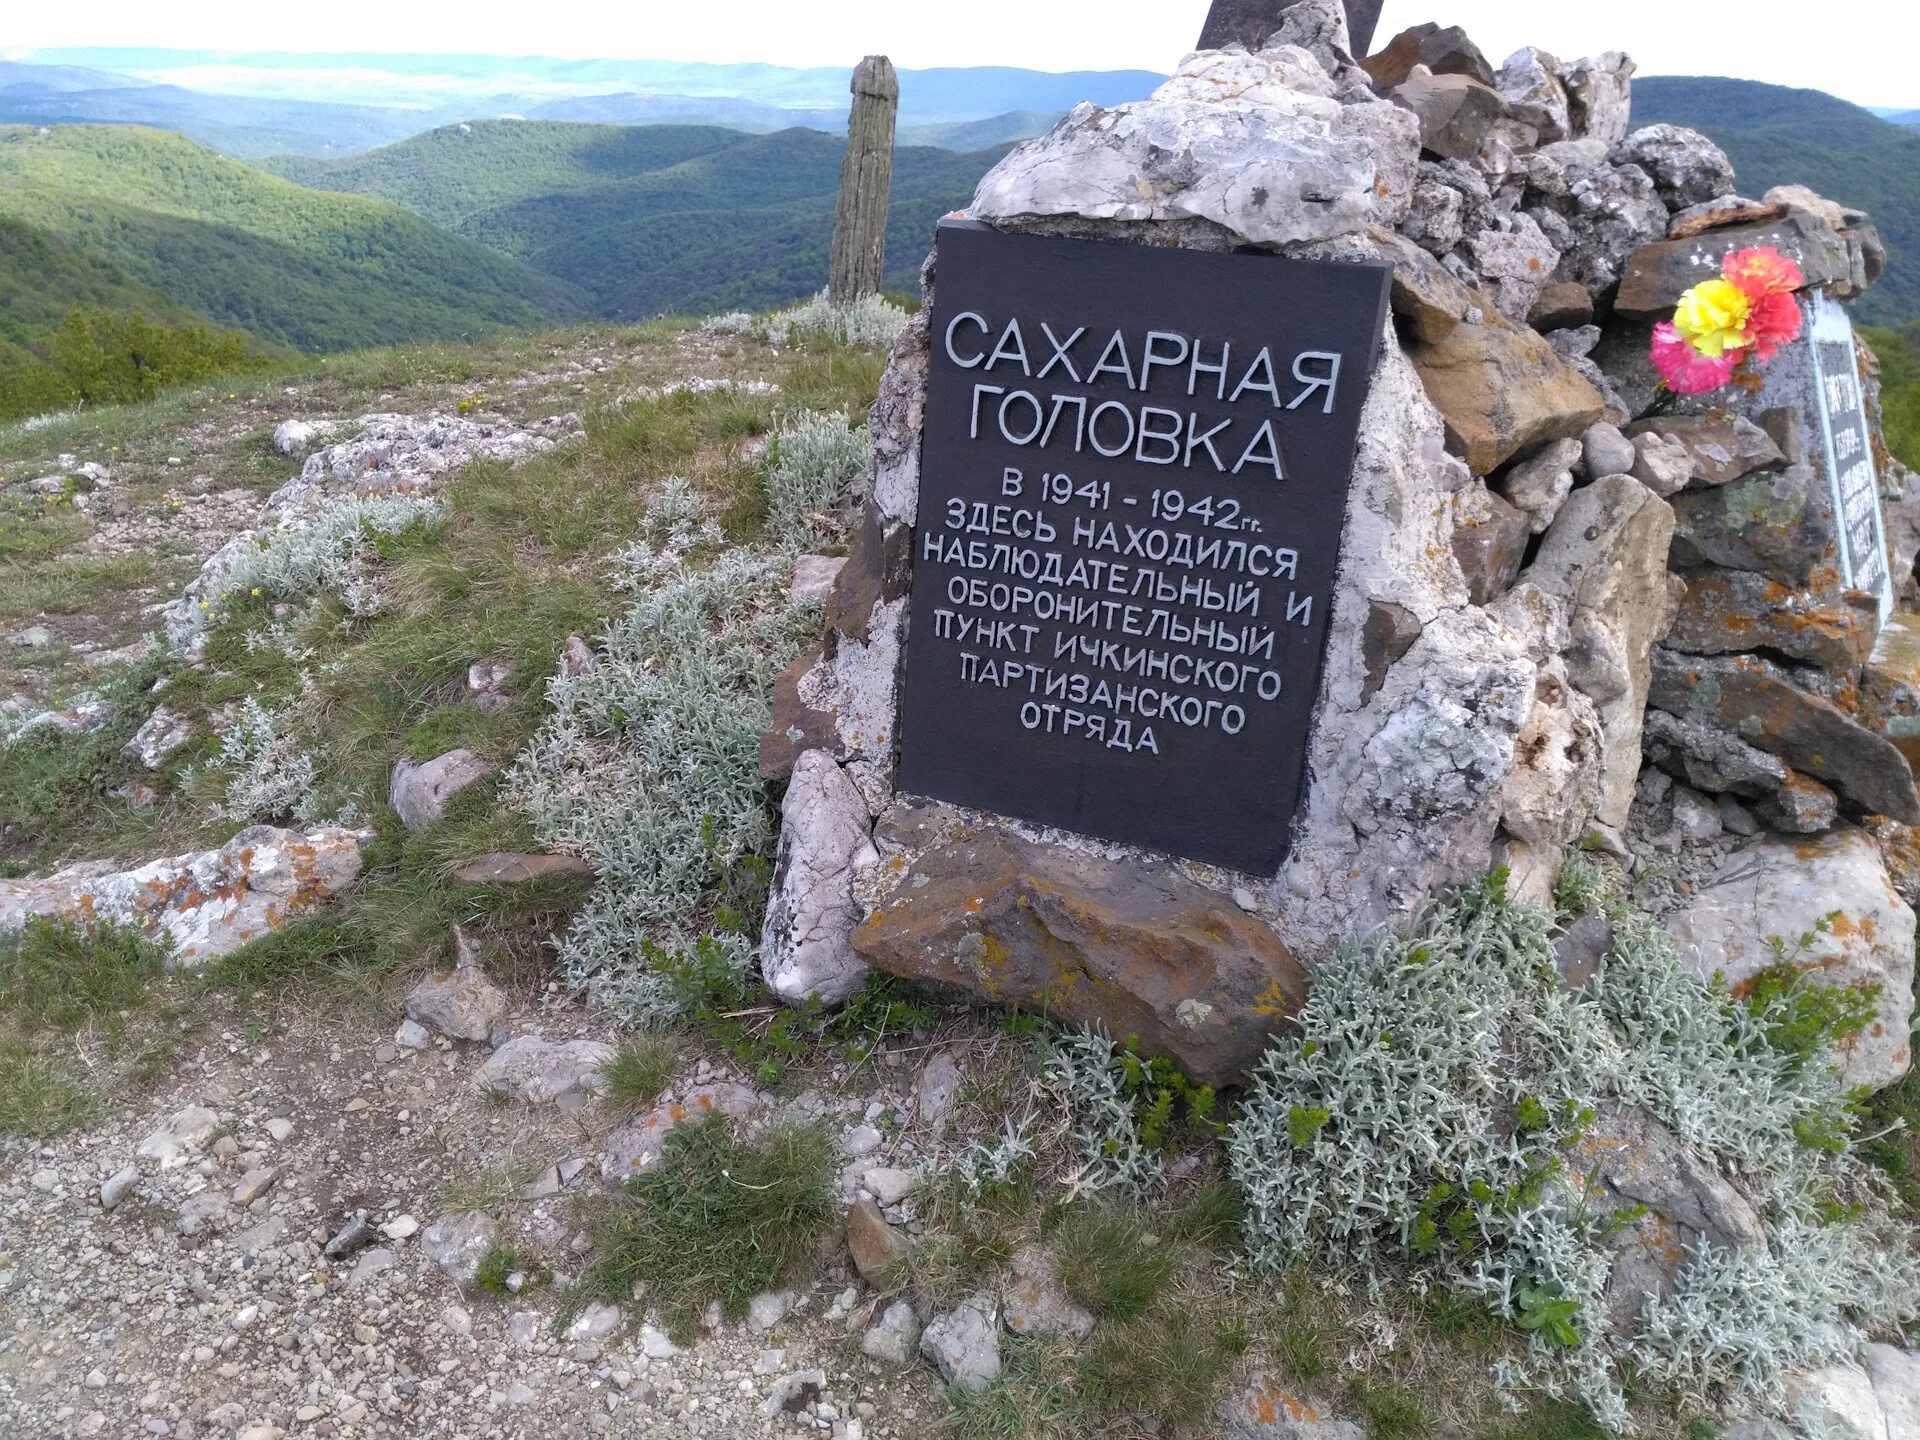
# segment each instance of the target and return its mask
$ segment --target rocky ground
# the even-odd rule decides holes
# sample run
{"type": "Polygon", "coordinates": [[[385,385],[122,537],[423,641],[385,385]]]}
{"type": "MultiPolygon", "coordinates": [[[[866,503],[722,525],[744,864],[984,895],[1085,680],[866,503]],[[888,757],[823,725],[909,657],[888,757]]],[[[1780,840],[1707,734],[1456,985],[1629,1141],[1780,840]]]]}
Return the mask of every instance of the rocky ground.
{"type": "MultiPolygon", "coordinates": [[[[945,1406],[930,1372],[884,1370],[860,1354],[858,1339],[877,1320],[874,1295],[840,1258],[804,1294],[764,1297],[746,1323],[720,1323],[683,1350],[657,1328],[600,1305],[565,1319],[561,1306],[588,1246],[583,1196],[602,1192],[604,1172],[633,1158],[619,1147],[625,1119],[577,1089],[538,1103],[498,1098],[475,1083],[490,1046],[455,1042],[409,1025],[397,1044],[391,1020],[306,1013],[269,1029],[239,1023],[210,1032],[163,1086],[97,1123],[42,1144],[0,1141],[0,1427],[9,1436],[561,1436],[748,1436],[806,1432],[890,1438],[923,1435],[945,1406]],[[512,1248],[513,1273],[491,1292],[474,1281],[476,1263],[495,1245],[512,1248]]],[[[780,1111],[828,1118],[847,1156],[842,1186],[851,1198],[865,1172],[911,1166],[940,1110],[918,1108],[905,1061],[782,1098],[780,1111]]],[[[499,1034],[588,1041],[602,1033],[574,1006],[521,1005],[501,1020],[499,1034]]],[[[661,1104],[725,1083],[742,1078],[697,1060],[661,1104]]]]}

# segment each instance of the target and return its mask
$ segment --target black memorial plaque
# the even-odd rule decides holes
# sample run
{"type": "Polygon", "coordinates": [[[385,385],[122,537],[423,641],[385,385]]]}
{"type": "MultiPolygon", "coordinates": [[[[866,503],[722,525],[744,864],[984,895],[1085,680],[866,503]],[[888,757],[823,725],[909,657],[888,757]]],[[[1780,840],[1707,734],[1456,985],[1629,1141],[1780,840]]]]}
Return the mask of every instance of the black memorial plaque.
{"type": "Polygon", "coordinates": [[[1388,268],[1002,234],[972,224],[946,224],[939,229],[932,345],[901,718],[902,790],[1255,873],[1272,873],[1286,854],[1318,684],[1362,403],[1385,320],[1388,268]]]}

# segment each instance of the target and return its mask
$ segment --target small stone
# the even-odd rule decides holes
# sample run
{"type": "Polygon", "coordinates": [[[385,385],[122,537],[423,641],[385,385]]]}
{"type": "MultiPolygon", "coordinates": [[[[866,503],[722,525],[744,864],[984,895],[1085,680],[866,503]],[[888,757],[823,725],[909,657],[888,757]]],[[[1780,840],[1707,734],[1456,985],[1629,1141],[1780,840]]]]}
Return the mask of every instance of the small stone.
{"type": "Polygon", "coordinates": [[[1007,1330],[1020,1335],[1059,1335],[1076,1341],[1088,1338],[1096,1323],[1092,1314],[1071,1300],[1061,1280],[1058,1265],[1051,1253],[1042,1247],[1029,1244],[1014,1255],[1001,1290],[1002,1313],[1007,1330]]]}
{"type": "Polygon", "coordinates": [[[399,1051],[398,1046],[390,1042],[384,1042],[374,1047],[373,1056],[376,1063],[387,1064],[394,1062],[398,1057],[399,1051]]]}
{"type": "Polygon", "coordinates": [[[825,600],[832,590],[839,573],[846,563],[846,558],[809,554],[795,558],[792,576],[788,589],[789,598],[795,601],[825,600]]]}
{"type": "Polygon", "coordinates": [[[640,1346],[643,1354],[652,1359],[664,1359],[673,1357],[684,1353],[681,1347],[675,1344],[666,1333],[651,1325],[642,1325],[640,1333],[640,1346]]]}
{"type": "Polygon", "coordinates": [[[437,1265],[457,1284],[465,1287],[473,1284],[481,1263],[497,1242],[498,1224],[492,1217],[482,1212],[469,1212],[461,1215],[444,1217],[431,1224],[421,1235],[422,1250],[428,1260],[437,1265]]]}
{"type": "Polygon", "coordinates": [[[762,1292],[751,1297],[748,1303],[748,1323],[755,1332],[764,1332],[773,1329],[785,1317],[794,1297],[788,1292],[762,1292]]]}
{"type": "Polygon", "coordinates": [[[1618,427],[1606,421],[1597,421],[1584,432],[1581,439],[1585,472],[1588,479],[1597,480],[1609,475],[1630,473],[1638,457],[1634,446],[1618,427]]]}
{"type": "Polygon", "coordinates": [[[1583,453],[1582,440],[1563,439],[1551,442],[1533,455],[1510,468],[1498,483],[1500,491],[1511,504],[1528,514],[1531,534],[1543,534],[1574,487],[1572,469],[1583,453]]]}
{"type": "Polygon", "coordinates": [[[1528,515],[1477,481],[1454,498],[1454,527],[1450,546],[1467,584],[1471,602],[1483,606],[1507,592],[1524,561],[1531,525],[1528,515]]]}
{"type": "Polygon", "coordinates": [[[896,1205],[921,1187],[924,1179],[918,1171],[880,1166],[868,1168],[861,1176],[861,1185],[874,1195],[876,1203],[885,1209],[896,1205]]]}
{"type": "Polygon", "coordinates": [[[890,1225],[871,1201],[860,1200],[849,1209],[846,1220],[849,1250],[857,1271],[870,1285],[885,1290],[896,1277],[897,1268],[912,1248],[910,1238],[890,1225]]]}
{"type": "Polygon", "coordinates": [[[814,1407],[826,1390],[826,1377],[823,1371],[815,1369],[791,1373],[774,1384],[759,1408],[760,1417],[768,1419],[784,1414],[797,1416],[814,1407]]]}
{"type": "Polygon", "coordinates": [[[204,1149],[212,1140],[220,1120],[213,1110],[200,1106],[188,1106],[177,1112],[161,1127],[141,1141],[135,1151],[135,1160],[146,1166],[163,1171],[185,1164],[190,1156],[204,1149]]]}
{"type": "Polygon", "coordinates": [[[280,1116],[267,1120],[265,1128],[270,1136],[275,1142],[283,1143],[292,1135],[294,1128],[294,1121],[280,1116]]]}
{"type": "Polygon", "coordinates": [[[958,1062],[948,1050],[942,1050],[935,1053],[923,1069],[915,1086],[915,1106],[919,1121],[937,1136],[943,1132],[959,1089],[962,1077],[958,1062]]]}
{"type": "Polygon", "coordinates": [[[911,1364],[916,1354],[923,1328],[910,1302],[903,1299],[890,1303],[877,1322],[862,1335],[861,1352],[880,1363],[902,1369],[911,1364]]]}
{"type": "Polygon", "coordinates": [[[230,1323],[231,1328],[236,1331],[243,1331],[251,1327],[258,1318],[260,1313],[260,1307],[256,1304],[249,1304],[236,1311],[231,1318],[230,1323]]]}
{"type": "Polygon", "coordinates": [[[1675,828],[1684,839],[1697,842],[1712,839],[1721,834],[1723,829],[1717,804],[1689,787],[1676,784],[1672,798],[1672,809],[1675,828]]]}
{"type": "Polygon", "coordinates": [[[429,1031],[417,1021],[409,1018],[403,1021],[397,1030],[394,1039],[395,1045],[402,1049],[415,1051],[427,1048],[431,1039],[429,1031]]]}
{"type": "Polygon", "coordinates": [[[536,1035],[517,1036],[498,1047],[472,1078],[474,1089],[500,1094],[529,1103],[551,1103],[571,1095],[585,1098],[605,1090],[604,1066],[614,1057],[613,1047],[602,1042],[587,1040],[553,1042],[536,1035]]]}
{"type": "Polygon", "coordinates": [[[577,857],[565,855],[492,852],[465,863],[454,871],[452,878],[460,884],[516,884],[554,874],[570,874],[590,877],[595,873],[589,863],[577,857]]]}
{"type": "Polygon", "coordinates": [[[1436,75],[1422,66],[1415,66],[1404,81],[1390,92],[1393,102],[1412,113],[1419,122],[1421,149],[1445,159],[1469,160],[1478,154],[1493,124],[1504,115],[1504,103],[1491,86],[1464,74],[1436,75]]]}
{"type": "Polygon", "coordinates": [[[1628,473],[1662,498],[1673,495],[1685,487],[1694,472],[1692,458],[1684,444],[1653,431],[1643,431],[1632,439],[1635,461],[1628,473]]]}
{"type": "Polygon", "coordinates": [[[99,1193],[100,1200],[103,1210],[112,1210],[122,1202],[138,1182],[140,1175],[139,1167],[130,1165],[116,1172],[102,1183],[99,1193]]]}
{"type": "Polygon", "coordinates": [[[356,1215],[344,1224],[328,1242],[322,1252],[327,1259],[340,1259],[353,1255],[373,1242],[375,1230],[364,1216],[356,1215]]]}
{"type": "Polygon", "coordinates": [[[389,1239],[396,1241],[404,1241],[418,1232],[420,1228],[420,1222],[410,1214],[403,1214],[381,1226],[381,1233],[389,1239]]]}
{"type": "Polygon", "coordinates": [[[600,1340],[614,1334],[620,1329],[623,1319],[622,1313],[617,1307],[604,1303],[595,1303],[587,1306],[572,1322],[567,1329],[568,1338],[577,1341],[600,1340]]]}
{"type": "Polygon", "coordinates": [[[1750,811],[1728,792],[1721,792],[1716,797],[1720,820],[1724,830],[1743,837],[1751,837],[1759,833],[1761,827],[1750,811]]]}
{"type": "Polygon", "coordinates": [[[848,1130],[842,1139],[842,1151],[848,1157],[854,1159],[862,1158],[878,1149],[885,1137],[876,1127],[863,1123],[848,1130]]]}
{"type": "Polygon", "coordinates": [[[235,1204],[245,1206],[267,1193],[276,1181],[276,1171],[270,1167],[257,1167],[246,1172],[233,1190],[232,1199],[235,1204]]]}
{"type": "Polygon", "coordinates": [[[1585,286],[1569,280],[1547,284],[1535,300],[1527,318],[1528,324],[1537,331],[1544,333],[1587,326],[1593,319],[1594,305],[1592,296],[1585,286]]]}
{"type": "Polygon", "coordinates": [[[994,1300],[985,1294],[975,1294],[952,1311],[934,1318],[921,1335],[919,1352],[935,1364],[945,1383],[970,1392],[983,1392],[1000,1373],[999,1319],[994,1300]]]}
{"type": "Polygon", "coordinates": [[[477,963],[425,977],[409,991],[404,1001],[407,1018],[455,1039],[485,1042],[509,1009],[506,995],[489,980],[477,963]]]}

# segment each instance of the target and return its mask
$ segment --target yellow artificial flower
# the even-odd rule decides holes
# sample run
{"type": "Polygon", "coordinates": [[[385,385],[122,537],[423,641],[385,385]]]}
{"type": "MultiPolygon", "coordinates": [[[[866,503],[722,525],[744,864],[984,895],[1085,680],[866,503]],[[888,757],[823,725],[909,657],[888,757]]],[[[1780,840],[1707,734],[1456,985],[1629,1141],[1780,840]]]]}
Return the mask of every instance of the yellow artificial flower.
{"type": "Polygon", "coordinates": [[[1727,349],[1740,349],[1749,342],[1746,333],[1751,303],[1744,291],[1723,279],[1715,278],[1698,283],[1683,294],[1675,311],[1674,325],[1699,354],[1718,359],[1727,349]]]}

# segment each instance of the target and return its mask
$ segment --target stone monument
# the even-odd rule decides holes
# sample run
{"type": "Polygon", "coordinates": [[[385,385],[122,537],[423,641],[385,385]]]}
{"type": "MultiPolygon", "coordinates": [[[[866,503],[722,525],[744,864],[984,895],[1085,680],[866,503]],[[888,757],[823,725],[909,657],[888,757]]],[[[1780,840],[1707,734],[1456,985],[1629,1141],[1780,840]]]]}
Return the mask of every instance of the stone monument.
{"type": "Polygon", "coordinates": [[[1706,965],[1766,950],[1764,925],[1797,925],[1822,893],[1861,913],[1814,944],[1804,963],[1882,987],[1881,1018],[1850,1063],[1865,1084],[1905,1070],[1917,868],[1899,862],[1920,813],[1907,746],[1920,747],[1920,673],[1876,646],[1910,598],[1914,524],[1883,512],[1871,421],[1873,400],[1836,304],[1871,282],[1883,258],[1868,220],[1805,191],[1743,200],[1724,155],[1689,130],[1629,127],[1631,60],[1614,52],[1569,63],[1526,49],[1494,68],[1460,32],[1417,26],[1357,63],[1339,0],[1296,0],[1263,41],[1198,50],[1148,99],[1107,109],[1085,104],[1002,160],[940,230],[923,276],[928,305],[896,342],[870,421],[876,460],[861,525],[816,646],[782,678],[760,760],[788,790],[761,962],[780,996],[841,1000],[875,967],[1105,1028],[1215,1084],[1240,1079],[1305,997],[1314,965],[1343,943],[1503,864],[1512,894],[1542,904],[1574,846],[1681,877],[1659,908],[1706,965]],[[1677,402],[1653,389],[1650,324],[1713,255],[1763,236],[1801,261],[1808,330],[1753,389],[1677,402]],[[1793,903],[1764,918],[1735,904],[1750,872],[1793,903]]]}

